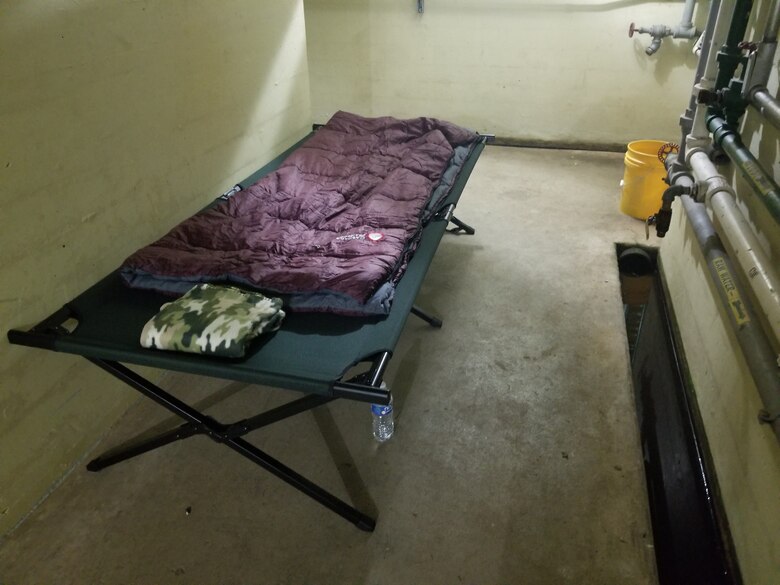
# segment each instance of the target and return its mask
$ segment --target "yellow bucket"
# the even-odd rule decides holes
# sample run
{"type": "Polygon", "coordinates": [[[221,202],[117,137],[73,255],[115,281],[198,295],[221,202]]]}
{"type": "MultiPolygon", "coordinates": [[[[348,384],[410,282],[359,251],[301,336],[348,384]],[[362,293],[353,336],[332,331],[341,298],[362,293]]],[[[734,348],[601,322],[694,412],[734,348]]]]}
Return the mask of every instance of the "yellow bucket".
{"type": "Polygon", "coordinates": [[[667,186],[664,180],[667,174],[664,166],[659,157],[659,151],[669,143],[658,140],[641,140],[629,142],[625,158],[625,169],[622,184],[622,193],[620,205],[620,212],[633,217],[644,220],[658,212],[661,206],[662,195],[667,186]]]}

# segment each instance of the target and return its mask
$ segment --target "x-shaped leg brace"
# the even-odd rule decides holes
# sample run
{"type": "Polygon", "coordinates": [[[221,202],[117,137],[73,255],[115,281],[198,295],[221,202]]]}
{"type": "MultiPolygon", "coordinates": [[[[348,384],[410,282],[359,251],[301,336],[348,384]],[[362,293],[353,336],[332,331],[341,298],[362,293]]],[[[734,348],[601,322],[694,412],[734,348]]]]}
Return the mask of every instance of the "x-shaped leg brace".
{"type": "MultiPolygon", "coordinates": [[[[252,417],[229,424],[224,424],[196,410],[118,362],[88,358],[93,363],[186,421],[177,428],[119,450],[109,451],[91,461],[86,468],[91,471],[96,471],[176,441],[204,433],[215,441],[222,443],[357,526],[361,530],[374,531],[375,520],[336,497],[242,438],[247,433],[320,406],[338,398],[334,396],[308,395],[252,417]]],[[[362,385],[355,384],[355,391],[362,385]]]]}

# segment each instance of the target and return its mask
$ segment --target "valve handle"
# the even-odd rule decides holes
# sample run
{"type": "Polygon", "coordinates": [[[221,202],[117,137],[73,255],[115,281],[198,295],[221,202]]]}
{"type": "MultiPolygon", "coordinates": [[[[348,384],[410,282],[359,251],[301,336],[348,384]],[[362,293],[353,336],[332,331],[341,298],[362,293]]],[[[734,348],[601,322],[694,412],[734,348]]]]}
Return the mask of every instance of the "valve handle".
{"type": "Polygon", "coordinates": [[[629,38],[632,38],[634,34],[637,30],[637,27],[636,27],[634,22],[631,22],[629,27],[628,34],[629,38]]]}
{"type": "Polygon", "coordinates": [[[679,153],[679,144],[672,142],[667,142],[660,147],[657,154],[658,159],[661,163],[665,163],[666,159],[670,153],[679,153]]]}

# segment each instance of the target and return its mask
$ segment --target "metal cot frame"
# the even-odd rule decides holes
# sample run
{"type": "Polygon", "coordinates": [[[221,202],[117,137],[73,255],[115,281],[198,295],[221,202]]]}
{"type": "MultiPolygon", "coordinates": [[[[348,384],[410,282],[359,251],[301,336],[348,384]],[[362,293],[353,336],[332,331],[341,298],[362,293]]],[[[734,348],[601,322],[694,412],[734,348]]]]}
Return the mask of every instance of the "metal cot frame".
{"type": "MultiPolygon", "coordinates": [[[[87,470],[96,471],[176,441],[203,434],[233,450],[365,531],[374,531],[375,520],[332,494],[245,440],[243,435],[338,399],[388,404],[391,392],[381,387],[382,378],[409,314],[414,314],[437,328],[443,323],[414,305],[414,300],[445,231],[473,234],[474,229],[455,218],[453,211],[487,139],[483,137],[466,161],[441,211],[423,230],[422,238],[397,288],[390,314],[383,318],[360,318],[321,314],[289,314],[279,331],[255,344],[247,357],[239,361],[144,349],[138,344],[138,335],[144,324],[168,299],[158,293],[129,289],[121,283],[117,270],[31,329],[8,331],[10,343],[80,355],[185,421],[177,428],[104,453],[88,463],[87,470]],[[127,367],[125,363],[204,375],[304,392],[304,396],[248,418],[228,423],[218,421],[172,395],[127,367]],[[367,366],[362,373],[345,380],[346,372],[359,363],[367,366]],[[74,319],[79,324],[74,328],[68,326],[74,319]],[[456,227],[446,230],[451,221],[456,227]]],[[[276,168],[301,141],[246,179],[241,185],[249,185],[276,168]]]]}

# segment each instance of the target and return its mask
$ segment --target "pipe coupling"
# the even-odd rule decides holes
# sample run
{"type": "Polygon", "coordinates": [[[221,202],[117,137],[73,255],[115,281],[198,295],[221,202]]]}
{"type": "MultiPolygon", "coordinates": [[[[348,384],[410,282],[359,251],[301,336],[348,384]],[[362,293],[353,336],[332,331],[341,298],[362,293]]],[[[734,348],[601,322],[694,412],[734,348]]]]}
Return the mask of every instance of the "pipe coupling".
{"type": "Polygon", "coordinates": [[[705,138],[700,138],[689,135],[686,137],[685,148],[685,162],[688,167],[692,167],[691,163],[691,159],[696,153],[701,153],[709,159],[708,148],[710,145],[710,141],[709,137],[705,138]]]}
{"type": "Polygon", "coordinates": [[[716,145],[721,146],[723,142],[732,137],[739,137],[737,133],[723,118],[718,115],[709,115],[706,120],[707,129],[713,134],[713,139],[716,145]]]}
{"type": "Polygon", "coordinates": [[[708,203],[715,194],[723,192],[735,199],[736,194],[733,188],[726,178],[720,175],[719,175],[708,178],[704,183],[705,188],[704,191],[704,196],[703,201],[708,203]]]}

